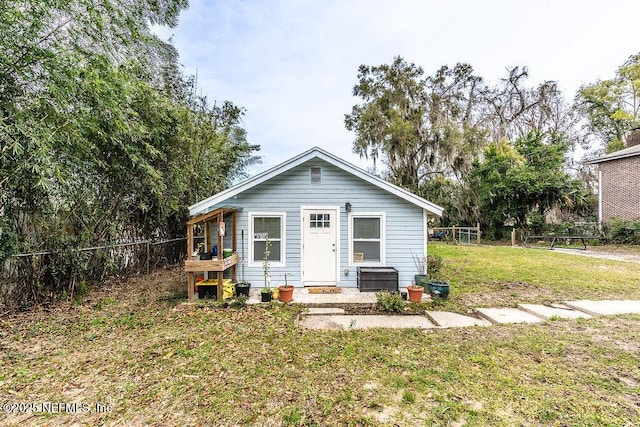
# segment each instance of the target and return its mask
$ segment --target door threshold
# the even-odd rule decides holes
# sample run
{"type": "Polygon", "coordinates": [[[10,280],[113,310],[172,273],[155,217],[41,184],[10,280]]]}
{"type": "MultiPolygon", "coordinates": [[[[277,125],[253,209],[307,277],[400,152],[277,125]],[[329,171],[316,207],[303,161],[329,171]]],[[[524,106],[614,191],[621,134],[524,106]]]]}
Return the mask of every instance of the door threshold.
{"type": "Polygon", "coordinates": [[[310,283],[304,283],[304,287],[306,288],[321,287],[337,287],[337,285],[338,284],[330,282],[328,283],[308,282],[310,283]]]}

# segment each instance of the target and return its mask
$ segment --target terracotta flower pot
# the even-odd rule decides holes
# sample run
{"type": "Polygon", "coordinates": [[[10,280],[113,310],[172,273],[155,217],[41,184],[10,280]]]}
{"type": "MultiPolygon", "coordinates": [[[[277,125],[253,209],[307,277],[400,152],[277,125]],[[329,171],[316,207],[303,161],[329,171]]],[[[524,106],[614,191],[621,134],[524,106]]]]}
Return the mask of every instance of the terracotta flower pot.
{"type": "Polygon", "coordinates": [[[414,302],[420,302],[422,301],[422,297],[424,290],[425,289],[421,286],[409,285],[407,289],[409,293],[409,301],[414,302]]]}
{"type": "Polygon", "coordinates": [[[283,302],[291,302],[293,298],[293,293],[294,287],[292,286],[279,286],[278,291],[279,289],[279,300],[283,302]]]}

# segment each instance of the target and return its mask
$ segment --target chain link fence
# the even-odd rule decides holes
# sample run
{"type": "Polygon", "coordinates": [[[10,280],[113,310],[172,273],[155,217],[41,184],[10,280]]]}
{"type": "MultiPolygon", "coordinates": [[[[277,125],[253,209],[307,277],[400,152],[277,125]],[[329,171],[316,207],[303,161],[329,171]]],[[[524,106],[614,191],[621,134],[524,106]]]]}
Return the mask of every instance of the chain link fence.
{"type": "Polygon", "coordinates": [[[79,292],[84,292],[88,286],[99,286],[107,277],[128,276],[141,273],[146,274],[157,268],[181,265],[186,255],[186,237],[159,241],[137,241],[85,248],[67,248],[54,251],[46,251],[14,255],[3,263],[0,278],[0,315],[12,311],[19,310],[35,305],[49,302],[59,298],[71,298],[79,292]]]}

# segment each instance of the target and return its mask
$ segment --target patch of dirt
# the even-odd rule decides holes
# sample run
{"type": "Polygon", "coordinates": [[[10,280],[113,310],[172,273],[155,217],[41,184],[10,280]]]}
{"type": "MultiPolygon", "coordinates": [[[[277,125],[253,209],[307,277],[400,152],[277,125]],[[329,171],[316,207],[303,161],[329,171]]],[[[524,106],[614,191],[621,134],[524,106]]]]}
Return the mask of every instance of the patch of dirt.
{"type": "Polygon", "coordinates": [[[506,283],[498,282],[494,282],[486,292],[476,293],[468,293],[462,296],[461,300],[463,304],[469,307],[494,306],[507,306],[530,301],[541,301],[550,302],[557,301],[561,296],[544,287],[521,282],[506,283]]]}
{"type": "Polygon", "coordinates": [[[603,245],[601,246],[589,246],[587,251],[598,253],[609,253],[625,255],[635,255],[640,257],[640,245],[603,245]]]}
{"type": "Polygon", "coordinates": [[[621,382],[625,384],[627,387],[634,388],[639,387],[640,383],[637,379],[631,377],[625,376],[619,376],[617,379],[621,382]]]}
{"type": "Polygon", "coordinates": [[[152,303],[165,303],[174,299],[186,298],[186,281],[184,271],[180,268],[173,269],[158,269],[153,271],[148,275],[139,274],[126,278],[117,276],[107,279],[102,286],[91,288],[87,295],[83,297],[80,304],[76,304],[70,301],[60,301],[40,306],[35,306],[21,312],[7,314],[0,319],[13,320],[18,320],[22,322],[36,321],[47,318],[53,315],[67,315],[73,317],[87,311],[93,311],[97,304],[108,306],[115,303],[119,306],[127,305],[131,306],[148,305],[152,303]]]}
{"type": "Polygon", "coordinates": [[[350,315],[409,315],[424,314],[425,310],[424,307],[417,307],[407,306],[403,311],[399,312],[390,312],[386,311],[381,308],[376,304],[359,304],[355,305],[345,304],[339,307],[345,309],[345,314],[350,315]]]}

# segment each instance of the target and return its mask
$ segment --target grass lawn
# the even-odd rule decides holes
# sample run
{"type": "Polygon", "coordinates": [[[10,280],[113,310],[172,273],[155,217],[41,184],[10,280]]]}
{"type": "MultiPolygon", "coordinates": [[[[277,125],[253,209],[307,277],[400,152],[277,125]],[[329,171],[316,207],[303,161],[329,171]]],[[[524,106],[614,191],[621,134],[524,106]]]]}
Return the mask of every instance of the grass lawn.
{"type": "MultiPolygon", "coordinates": [[[[76,413],[8,413],[0,414],[0,425],[309,425],[434,425],[471,426],[640,425],[640,316],[623,316],[571,321],[549,321],[538,324],[431,330],[306,331],[296,324],[301,309],[278,304],[225,310],[206,303],[194,307],[181,304],[184,297],[184,274],[179,271],[161,271],[91,292],[81,303],[64,304],[0,319],[0,396],[3,402],[34,404],[39,411],[42,402],[77,403],[76,413]],[[96,404],[110,407],[108,412],[96,412],[96,404]]],[[[632,288],[640,273],[635,264],[609,262],[529,250],[436,246],[430,249],[444,256],[451,276],[453,305],[462,309],[468,298],[473,306],[483,293],[495,295],[487,300],[507,306],[516,301],[540,301],[548,297],[639,297],[632,288]],[[570,283],[563,278],[575,272],[578,277],[570,283]],[[578,275],[583,267],[594,271],[578,275]],[[506,289],[506,284],[524,284],[506,289]],[[536,291],[521,293],[526,287],[536,291]]]]}
{"type": "Polygon", "coordinates": [[[459,246],[433,242],[429,247],[429,254],[441,256],[444,261],[443,278],[450,281],[452,290],[449,300],[442,308],[454,311],[464,312],[470,307],[505,306],[515,306],[519,303],[548,303],[574,299],[640,299],[640,263],[612,261],[568,254],[547,250],[516,248],[500,246],[459,246]]]}

